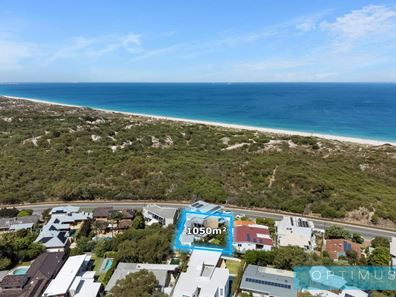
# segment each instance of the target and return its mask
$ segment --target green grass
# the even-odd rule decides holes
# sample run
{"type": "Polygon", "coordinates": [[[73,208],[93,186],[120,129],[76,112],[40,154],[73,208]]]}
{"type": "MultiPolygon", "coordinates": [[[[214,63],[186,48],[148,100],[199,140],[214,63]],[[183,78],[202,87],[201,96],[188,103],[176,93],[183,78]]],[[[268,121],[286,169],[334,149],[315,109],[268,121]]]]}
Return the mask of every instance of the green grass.
{"type": "Polygon", "coordinates": [[[100,271],[101,266],[103,262],[104,258],[95,256],[94,259],[94,270],[98,275],[103,274],[100,271]]]}
{"type": "Polygon", "coordinates": [[[241,262],[239,261],[230,260],[226,260],[226,267],[229,269],[230,273],[231,274],[232,274],[236,275],[238,272],[241,265],[241,262]]]}
{"type": "Polygon", "coordinates": [[[4,203],[35,202],[51,199],[70,200],[113,199],[127,199],[188,200],[194,195],[214,203],[229,203],[249,207],[264,207],[299,213],[317,213],[329,218],[341,218],[351,211],[363,207],[383,218],[396,222],[396,149],[387,145],[379,148],[340,143],[309,137],[269,135],[255,132],[132,117],[116,114],[110,114],[87,109],[79,109],[0,99],[0,201],[4,203]],[[248,145],[232,150],[223,150],[229,145],[242,142],[248,145]],[[271,140],[279,140],[280,144],[267,144],[271,140]],[[100,136],[100,140],[92,141],[92,135],[100,136]],[[269,183],[276,167],[276,172],[272,184],[269,183]],[[291,141],[297,146],[290,146],[287,141],[291,141]],[[116,152],[112,151],[111,146],[117,146],[116,152]],[[32,137],[36,137],[36,146],[32,141],[32,137]],[[11,117],[11,122],[1,119],[11,117]]]}

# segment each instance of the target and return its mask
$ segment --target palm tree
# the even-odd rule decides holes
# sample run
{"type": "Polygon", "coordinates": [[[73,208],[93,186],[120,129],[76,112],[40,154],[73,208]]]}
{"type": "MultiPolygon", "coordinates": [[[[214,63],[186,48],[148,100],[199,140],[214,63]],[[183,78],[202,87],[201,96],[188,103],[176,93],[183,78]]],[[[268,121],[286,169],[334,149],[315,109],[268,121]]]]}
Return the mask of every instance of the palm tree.
{"type": "Polygon", "coordinates": [[[115,220],[116,224],[118,230],[119,222],[123,217],[122,213],[119,211],[114,211],[110,213],[108,218],[112,223],[112,228],[111,226],[112,234],[113,235],[114,226],[114,222],[115,220]]]}

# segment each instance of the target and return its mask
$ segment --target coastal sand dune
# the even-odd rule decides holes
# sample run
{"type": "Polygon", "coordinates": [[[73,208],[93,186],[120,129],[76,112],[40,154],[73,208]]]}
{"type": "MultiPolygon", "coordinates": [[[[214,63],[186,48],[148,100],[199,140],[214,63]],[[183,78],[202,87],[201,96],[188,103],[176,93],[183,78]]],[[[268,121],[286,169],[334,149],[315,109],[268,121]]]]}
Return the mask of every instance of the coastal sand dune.
{"type": "MultiPolygon", "coordinates": [[[[207,125],[227,128],[248,130],[281,135],[295,135],[299,136],[323,138],[324,139],[368,145],[372,145],[376,146],[388,144],[389,145],[396,146],[396,142],[392,142],[368,139],[325,134],[317,133],[312,133],[299,131],[269,128],[244,125],[231,124],[227,123],[210,121],[196,120],[184,118],[180,118],[147,114],[127,112],[97,108],[93,108],[104,112],[119,113],[128,115],[145,117],[157,119],[173,121],[207,125]]],[[[12,99],[26,100],[38,103],[71,107],[84,108],[83,106],[59,103],[44,100],[11,96],[2,96],[4,97],[12,99]]]]}

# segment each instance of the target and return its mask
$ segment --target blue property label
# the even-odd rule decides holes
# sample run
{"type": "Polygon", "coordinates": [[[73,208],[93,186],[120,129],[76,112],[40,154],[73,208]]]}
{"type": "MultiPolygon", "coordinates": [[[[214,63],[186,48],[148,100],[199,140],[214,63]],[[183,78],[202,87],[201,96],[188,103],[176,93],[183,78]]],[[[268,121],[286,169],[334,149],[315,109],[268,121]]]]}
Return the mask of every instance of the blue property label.
{"type": "Polygon", "coordinates": [[[226,213],[207,213],[192,211],[185,209],[183,209],[180,215],[177,225],[175,236],[173,243],[173,249],[179,251],[190,252],[195,249],[200,250],[217,251],[221,252],[225,255],[233,255],[233,228],[234,218],[232,214],[226,213]]]}
{"type": "Polygon", "coordinates": [[[367,290],[396,290],[396,267],[386,266],[299,266],[294,268],[295,276],[294,288],[299,289],[315,289],[324,290],[357,289],[366,291],[367,290]]]}

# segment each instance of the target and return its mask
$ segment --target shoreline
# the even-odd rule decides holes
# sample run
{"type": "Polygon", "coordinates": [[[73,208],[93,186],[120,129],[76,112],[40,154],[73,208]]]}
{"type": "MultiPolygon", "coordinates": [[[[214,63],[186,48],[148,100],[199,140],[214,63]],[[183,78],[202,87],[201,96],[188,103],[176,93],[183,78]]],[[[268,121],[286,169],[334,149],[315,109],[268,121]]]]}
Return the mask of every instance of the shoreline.
{"type": "MultiPolygon", "coordinates": [[[[218,127],[243,130],[256,131],[264,133],[292,136],[314,137],[328,140],[346,142],[364,145],[369,145],[378,146],[388,144],[396,147],[396,142],[377,140],[368,139],[334,135],[328,134],[314,133],[299,131],[269,128],[253,126],[210,121],[164,116],[121,111],[106,109],[88,107],[96,110],[109,113],[117,113],[126,115],[143,117],[162,120],[167,120],[177,122],[181,122],[195,124],[199,124],[218,127]]],[[[62,106],[78,108],[87,108],[85,106],[55,102],[39,99],[4,95],[0,94],[0,96],[11,99],[31,101],[32,102],[50,105],[62,106]]]]}

